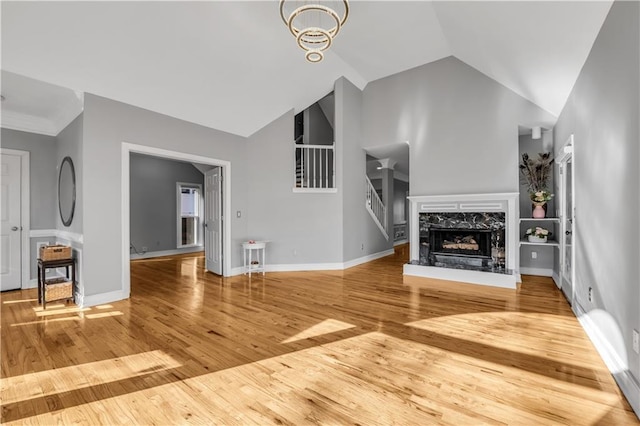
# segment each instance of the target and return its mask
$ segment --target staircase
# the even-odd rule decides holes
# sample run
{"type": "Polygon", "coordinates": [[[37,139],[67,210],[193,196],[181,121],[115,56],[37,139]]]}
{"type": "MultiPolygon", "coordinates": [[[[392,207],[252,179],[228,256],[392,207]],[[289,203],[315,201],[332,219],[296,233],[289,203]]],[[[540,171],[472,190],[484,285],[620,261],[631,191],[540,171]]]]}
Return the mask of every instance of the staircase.
{"type": "Polygon", "coordinates": [[[387,218],[387,210],[374,188],[369,178],[365,175],[366,183],[366,195],[365,202],[367,210],[382,233],[387,240],[389,240],[388,232],[386,228],[387,218]]]}

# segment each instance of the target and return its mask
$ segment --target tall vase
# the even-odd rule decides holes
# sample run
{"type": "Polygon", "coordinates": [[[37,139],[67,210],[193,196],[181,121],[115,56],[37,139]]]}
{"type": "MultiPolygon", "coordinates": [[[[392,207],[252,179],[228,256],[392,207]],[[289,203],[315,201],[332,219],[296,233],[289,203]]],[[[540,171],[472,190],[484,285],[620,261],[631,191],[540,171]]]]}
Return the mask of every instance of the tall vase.
{"type": "Polygon", "coordinates": [[[537,203],[536,205],[535,203],[535,207],[532,214],[533,218],[542,219],[540,218],[545,218],[546,213],[544,208],[544,204],[537,203]]]}

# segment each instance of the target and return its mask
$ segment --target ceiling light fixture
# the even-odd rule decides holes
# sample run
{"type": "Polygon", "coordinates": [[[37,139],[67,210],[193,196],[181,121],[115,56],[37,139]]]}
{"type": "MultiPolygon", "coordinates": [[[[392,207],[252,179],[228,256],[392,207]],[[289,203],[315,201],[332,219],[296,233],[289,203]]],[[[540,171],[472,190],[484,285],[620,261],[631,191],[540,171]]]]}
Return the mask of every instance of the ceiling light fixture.
{"type": "Polygon", "coordinates": [[[280,0],[280,15],[301,48],[306,52],[305,57],[307,61],[314,63],[322,61],[324,57],[323,52],[328,49],[346,21],[349,14],[349,0],[329,1],[316,0],[311,2],[298,0],[280,0]],[[338,5],[338,12],[328,5],[338,5]]]}

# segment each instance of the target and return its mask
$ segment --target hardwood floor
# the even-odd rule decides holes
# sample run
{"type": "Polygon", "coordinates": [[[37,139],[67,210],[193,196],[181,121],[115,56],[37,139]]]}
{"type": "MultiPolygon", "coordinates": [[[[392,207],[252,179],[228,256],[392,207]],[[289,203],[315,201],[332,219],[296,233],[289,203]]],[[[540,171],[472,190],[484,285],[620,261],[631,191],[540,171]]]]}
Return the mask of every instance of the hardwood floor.
{"type": "Polygon", "coordinates": [[[84,309],[52,303],[45,312],[38,306],[36,290],[10,292],[0,295],[2,343],[2,421],[11,424],[324,424],[441,424],[464,425],[489,424],[569,424],[573,425],[634,424],[638,421],[564,299],[550,279],[527,276],[518,291],[402,277],[402,265],[409,255],[404,245],[392,256],[343,271],[286,273],[224,279],[203,271],[203,257],[192,255],[136,261],[131,263],[132,295],[130,300],[84,309]]]}

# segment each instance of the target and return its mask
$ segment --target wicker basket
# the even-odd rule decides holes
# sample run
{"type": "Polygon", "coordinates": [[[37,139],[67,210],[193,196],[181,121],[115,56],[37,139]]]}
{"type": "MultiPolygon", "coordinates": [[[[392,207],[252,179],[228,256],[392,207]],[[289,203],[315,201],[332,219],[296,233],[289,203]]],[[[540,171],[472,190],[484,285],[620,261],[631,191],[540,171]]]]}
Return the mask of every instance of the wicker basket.
{"type": "Polygon", "coordinates": [[[48,280],[45,284],[44,297],[47,302],[52,301],[63,299],[71,299],[73,296],[73,287],[72,282],[65,278],[56,278],[48,280]]]}
{"type": "Polygon", "coordinates": [[[62,245],[50,245],[40,247],[40,251],[39,256],[41,260],[46,261],[69,259],[72,257],[71,247],[62,245]]]}

